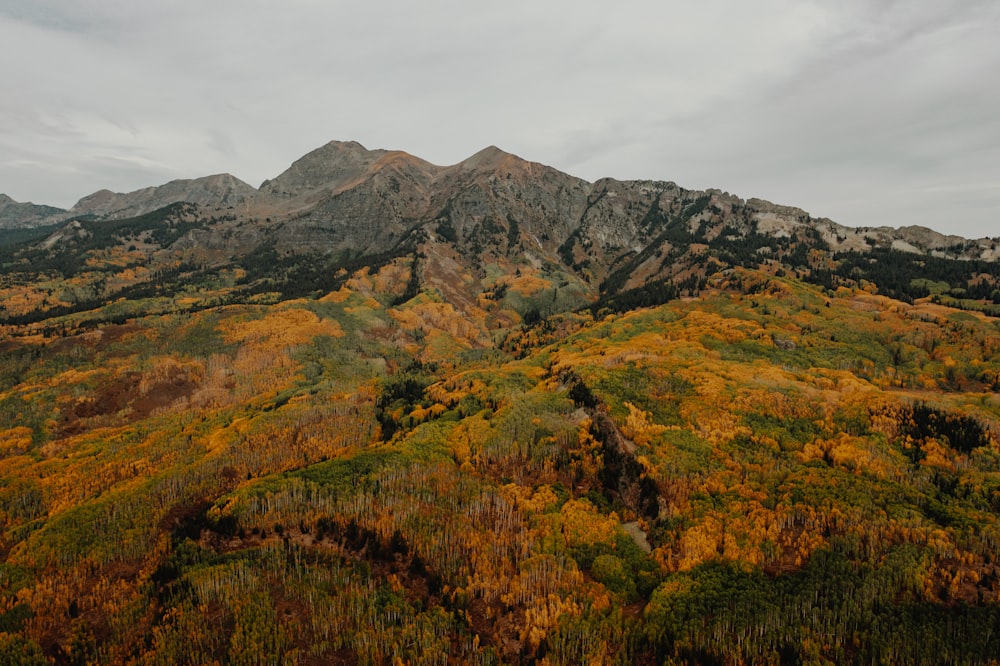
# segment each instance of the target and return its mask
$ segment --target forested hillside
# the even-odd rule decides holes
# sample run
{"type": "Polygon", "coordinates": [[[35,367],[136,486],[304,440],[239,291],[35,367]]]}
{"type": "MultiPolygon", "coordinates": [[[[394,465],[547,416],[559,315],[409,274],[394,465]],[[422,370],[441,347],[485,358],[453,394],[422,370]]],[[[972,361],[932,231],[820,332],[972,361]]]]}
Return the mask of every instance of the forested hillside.
{"type": "MultiPolygon", "coordinates": [[[[448,199],[427,185],[428,218],[410,218],[394,202],[396,239],[386,246],[326,249],[288,244],[287,229],[320,224],[320,212],[264,220],[178,203],[128,220],[87,217],[2,239],[0,254],[0,662],[15,664],[758,664],[989,664],[1000,660],[1000,271],[995,259],[969,257],[966,247],[923,253],[825,240],[823,222],[796,219],[791,233],[775,232],[774,212],[666,184],[560,185],[560,196],[528,198],[506,180],[548,178],[488,154],[506,194],[448,199]],[[578,216],[549,222],[533,209],[578,216]]],[[[280,178],[270,189],[296,193],[280,178]]]]}

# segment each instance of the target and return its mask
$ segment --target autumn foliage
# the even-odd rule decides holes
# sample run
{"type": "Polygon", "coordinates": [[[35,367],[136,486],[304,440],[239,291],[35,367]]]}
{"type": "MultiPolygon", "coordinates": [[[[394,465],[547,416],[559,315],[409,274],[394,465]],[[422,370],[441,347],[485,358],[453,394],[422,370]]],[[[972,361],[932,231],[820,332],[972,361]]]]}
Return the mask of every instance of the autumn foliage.
{"type": "Polygon", "coordinates": [[[104,265],[118,289],[150,277],[126,254],[111,253],[71,279],[2,286],[7,314],[42,313],[36,321],[5,325],[0,352],[0,650],[11,663],[189,664],[340,663],[383,664],[854,663],[994,663],[1000,651],[1000,399],[1000,331],[994,318],[925,300],[905,304],[861,285],[826,288],[765,272],[736,268],[710,278],[699,295],[633,311],[543,310],[561,297],[560,286],[536,266],[489,267],[474,299],[445,298],[446,285],[407,292],[415,265],[400,260],[343,274],[333,292],[292,300],[262,289],[238,299],[241,274],[221,274],[189,294],[101,305],[104,320],[81,311],[45,318],[77,290],[96,289],[94,271],[104,265]]]}

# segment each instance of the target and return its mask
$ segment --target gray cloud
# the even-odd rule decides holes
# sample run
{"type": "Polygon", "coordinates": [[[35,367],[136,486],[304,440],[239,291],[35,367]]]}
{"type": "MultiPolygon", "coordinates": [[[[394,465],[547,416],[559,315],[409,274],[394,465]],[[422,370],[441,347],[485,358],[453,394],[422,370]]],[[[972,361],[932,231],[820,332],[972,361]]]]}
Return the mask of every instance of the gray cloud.
{"type": "Polygon", "coordinates": [[[848,225],[924,225],[969,236],[1000,235],[995,213],[1000,207],[1000,91],[992,82],[1000,66],[1000,6],[990,1],[796,0],[661,2],[634,0],[612,6],[590,0],[477,4],[449,0],[364,2],[189,0],[0,1],[0,81],[0,190],[18,199],[65,206],[103,186],[122,192],[175,179],[227,171],[254,184],[277,174],[294,159],[333,138],[358,140],[369,147],[400,148],[440,164],[455,163],[489,143],[590,179],[607,176],[672,180],[685,187],[712,187],[798,206],[848,225]]]}

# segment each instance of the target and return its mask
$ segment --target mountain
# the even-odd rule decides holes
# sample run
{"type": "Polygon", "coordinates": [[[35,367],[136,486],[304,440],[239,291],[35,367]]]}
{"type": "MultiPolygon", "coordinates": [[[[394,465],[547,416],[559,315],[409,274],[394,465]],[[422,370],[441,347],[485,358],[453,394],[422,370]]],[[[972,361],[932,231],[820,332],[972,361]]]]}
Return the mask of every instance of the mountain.
{"type": "Polygon", "coordinates": [[[104,189],[82,198],[69,210],[29,203],[19,203],[0,193],[0,228],[28,228],[57,223],[72,217],[88,216],[96,218],[118,220],[139,216],[175,203],[185,203],[196,204],[207,209],[220,209],[231,210],[245,204],[257,195],[257,189],[228,174],[219,174],[200,178],[176,180],[157,187],[149,187],[123,194],[104,189]]]}
{"type": "MultiPolygon", "coordinates": [[[[296,161],[281,175],[261,185],[259,203],[269,202],[275,216],[308,217],[313,229],[324,219],[332,222],[353,216],[364,226],[387,223],[376,215],[338,209],[354,196],[392,199],[390,216],[396,223],[447,220],[471,231],[487,217],[503,234],[509,230],[508,215],[529,227],[525,230],[539,241],[543,234],[558,248],[591,223],[583,216],[598,214],[590,208],[609,194],[615,201],[613,218],[604,217],[598,224],[603,239],[591,239],[605,250],[641,242],[636,225],[647,215],[663,215],[674,198],[689,203],[708,197],[708,205],[719,209],[717,220],[727,224],[734,208],[744,211],[745,221],[763,234],[786,238],[805,227],[815,227],[834,251],[863,251],[870,247],[893,247],[904,251],[990,260],[998,255],[995,239],[968,240],[955,236],[946,236],[922,227],[857,229],[836,224],[830,220],[813,218],[801,210],[756,199],[745,201],[719,191],[686,191],[672,183],[615,181],[609,178],[592,184],[540,164],[529,162],[491,146],[455,165],[441,168],[400,151],[368,150],[356,142],[331,142],[296,161]],[[468,212],[451,210],[450,205],[465,197],[474,208],[468,212]],[[678,195],[654,202],[653,195],[676,190],[678,195]]],[[[337,228],[337,235],[351,229],[337,228]]]]}
{"type": "Polygon", "coordinates": [[[259,202],[270,215],[284,221],[274,234],[275,245],[287,249],[307,251],[321,248],[327,252],[365,252],[390,247],[397,243],[426,209],[432,182],[439,168],[400,151],[369,151],[356,143],[332,142],[298,160],[279,176],[261,185],[259,202]]]}
{"type": "Polygon", "coordinates": [[[0,230],[9,229],[31,228],[57,222],[65,212],[64,210],[54,207],[29,203],[18,203],[5,194],[0,194],[0,230]]]}
{"type": "MultiPolygon", "coordinates": [[[[277,177],[264,182],[258,190],[228,174],[172,182],[123,194],[101,190],[79,200],[63,217],[80,216],[119,220],[142,215],[175,203],[192,203],[206,209],[226,210],[248,219],[267,217],[282,222],[282,232],[273,234],[273,242],[286,249],[308,250],[317,246],[336,251],[364,252],[390,247],[422,224],[439,223],[447,236],[454,230],[463,242],[483,228],[495,235],[509,234],[514,241],[524,226],[525,239],[549,252],[572,253],[579,242],[601,255],[599,263],[613,264],[621,259],[619,253],[645,244],[650,223],[681,213],[676,207],[698,203],[703,208],[695,221],[710,240],[728,225],[738,234],[751,233],[782,238],[816,232],[832,251],[864,252],[873,247],[937,256],[991,260],[1000,255],[995,239],[968,240],[919,227],[851,228],[823,218],[814,218],[802,210],[755,199],[744,200],[717,190],[689,191],[667,182],[602,180],[592,184],[538,163],[529,162],[492,146],[451,167],[437,166],[400,151],[368,150],[358,143],[333,141],[301,157],[277,177]],[[586,235],[593,225],[597,236],[586,235]],[[510,219],[519,226],[512,233],[510,219]]],[[[57,221],[64,210],[0,200],[8,226],[57,221]]]]}
{"type": "Polygon", "coordinates": [[[1000,266],[995,239],[968,240],[916,227],[852,229],[792,207],[659,181],[583,180],[491,146],[452,166],[434,165],[402,152],[331,141],[255,189],[227,175],[180,181],[127,194],[95,193],[47,226],[5,232],[0,243],[0,654],[4,663],[658,664],[993,664],[1000,651],[1000,266]]]}
{"type": "Polygon", "coordinates": [[[68,212],[74,216],[90,215],[108,219],[121,219],[138,216],[178,202],[195,204],[208,208],[227,208],[239,206],[255,195],[256,191],[253,187],[228,174],[220,174],[191,180],[175,180],[161,186],[145,188],[124,194],[115,193],[108,190],[101,190],[81,199],[68,212]]]}

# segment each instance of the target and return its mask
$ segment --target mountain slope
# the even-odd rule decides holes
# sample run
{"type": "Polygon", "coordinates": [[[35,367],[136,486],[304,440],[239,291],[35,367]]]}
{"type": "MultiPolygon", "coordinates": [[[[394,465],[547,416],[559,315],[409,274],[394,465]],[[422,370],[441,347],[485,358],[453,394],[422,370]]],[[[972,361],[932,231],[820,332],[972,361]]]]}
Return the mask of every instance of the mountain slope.
{"type": "Polygon", "coordinates": [[[992,242],[958,240],[918,229],[850,230],[793,208],[655,181],[584,181],[491,147],[454,166],[434,166],[404,153],[333,142],[306,156],[255,192],[233,183],[184,181],[92,209],[97,212],[0,243],[0,653],[11,663],[703,664],[786,663],[990,664],[1000,652],[1000,325],[1000,262],[989,260],[992,242]],[[116,214],[180,196],[167,205],[119,220],[116,214]]]}
{"type": "MultiPolygon", "coordinates": [[[[593,184],[491,147],[455,165],[441,168],[399,151],[369,151],[357,143],[332,142],[307,155],[257,191],[227,175],[177,182],[124,195],[93,195],[76,207],[93,217],[75,220],[29,249],[10,249],[10,258],[33,266],[17,280],[31,282],[51,269],[88,286],[41,299],[60,312],[91,308],[99,300],[144,293],[168,293],[189,281],[214,283],[219,270],[242,276],[216,295],[238,303],[263,292],[299,295],[328,293],[360,266],[406,260],[412,277],[398,297],[413,297],[424,286],[433,287],[464,314],[478,321],[544,316],[587,306],[614,310],[658,303],[680,295],[694,296],[711,274],[738,266],[797,276],[829,288],[872,282],[889,295],[906,300],[930,296],[964,308],[994,312],[1000,305],[995,240],[968,241],[919,229],[850,229],[795,209],[755,199],[744,200],[717,190],[690,191],[668,182],[601,180],[593,184]],[[79,271],[108,260],[108,251],[129,257],[110,282],[104,269],[79,271]],[[168,202],[174,203],[136,217],[116,217],[168,202]]],[[[13,304],[7,315],[38,317],[13,304]]]]}

